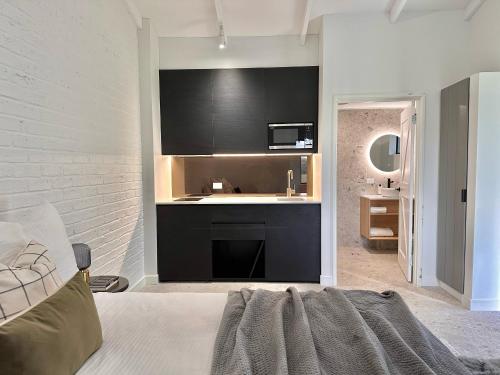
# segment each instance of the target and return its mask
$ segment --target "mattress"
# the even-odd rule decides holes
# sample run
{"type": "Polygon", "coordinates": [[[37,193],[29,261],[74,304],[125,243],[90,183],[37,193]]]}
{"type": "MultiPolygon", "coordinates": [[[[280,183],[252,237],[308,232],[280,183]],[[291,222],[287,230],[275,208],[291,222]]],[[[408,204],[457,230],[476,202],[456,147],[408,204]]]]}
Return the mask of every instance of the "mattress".
{"type": "Polygon", "coordinates": [[[104,341],[102,347],[83,365],[77,374],[209,374],[216,335],[227,299],[227,293],[132,293],[102,293],[94,294],[96,305],[101,321],[104,341]]]}

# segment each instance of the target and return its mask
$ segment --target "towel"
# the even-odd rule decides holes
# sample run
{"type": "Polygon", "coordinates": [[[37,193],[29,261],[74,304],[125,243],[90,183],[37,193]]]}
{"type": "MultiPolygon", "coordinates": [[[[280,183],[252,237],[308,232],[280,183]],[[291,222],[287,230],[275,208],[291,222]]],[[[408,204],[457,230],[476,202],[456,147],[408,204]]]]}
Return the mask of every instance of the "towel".
{"type": "Polygon", "coordinates": [[[373,227],[371,228],[370,229],[370,236],[375,237],[390,237],[394,236],[394,232],[389,228],[383,228],[373,227]]]}
{"type": "Polygon", "coordinates": [[[376,214],[380,214],[387,213],[387,207],[370,207],[370,212],[376,214]]]}

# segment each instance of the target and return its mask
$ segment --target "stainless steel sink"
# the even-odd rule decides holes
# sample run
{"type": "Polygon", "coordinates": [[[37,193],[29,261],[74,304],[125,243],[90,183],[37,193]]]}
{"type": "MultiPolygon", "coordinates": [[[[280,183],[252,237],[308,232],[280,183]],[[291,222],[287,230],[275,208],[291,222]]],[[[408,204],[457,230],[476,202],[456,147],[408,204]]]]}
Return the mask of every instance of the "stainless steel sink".
{"type": "Polygon", "coordinates": [[[306,198],[298,197],[278,197],[277,200],[280,201],[304,201],[305,199],[306,198]]]}

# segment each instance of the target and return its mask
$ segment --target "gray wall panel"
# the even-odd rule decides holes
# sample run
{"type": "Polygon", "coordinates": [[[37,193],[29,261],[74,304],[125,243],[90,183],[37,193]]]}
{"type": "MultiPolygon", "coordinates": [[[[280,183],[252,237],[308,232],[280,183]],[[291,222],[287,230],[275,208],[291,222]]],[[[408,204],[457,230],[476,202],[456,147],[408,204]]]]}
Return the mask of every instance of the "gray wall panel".
{"type": "Polygon", "coordinates": [[[469,92],[470,79],[465,79],[443,90],[441,94],[441,113],[439,181],[438,243],[437,278],[463,294],[464,285],[466,203],[462,202],[462,191],[467,185],[467,167],[469,92]]]}

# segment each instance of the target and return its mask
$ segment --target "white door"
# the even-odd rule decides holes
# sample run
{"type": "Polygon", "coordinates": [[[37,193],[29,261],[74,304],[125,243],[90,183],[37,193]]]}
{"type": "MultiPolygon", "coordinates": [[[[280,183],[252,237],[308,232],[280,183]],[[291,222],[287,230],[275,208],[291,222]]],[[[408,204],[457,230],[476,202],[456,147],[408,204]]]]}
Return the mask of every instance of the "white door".
{"type": "Polygon", "coordinates": [[[413,222],[414,200],[415,150],[416,109],[412,106],[403,111],[401,115],[400,159],[400,185],[399,220],[398,261],[400,266],[407,280],[412,282],[413,250],[413,222]]]}

